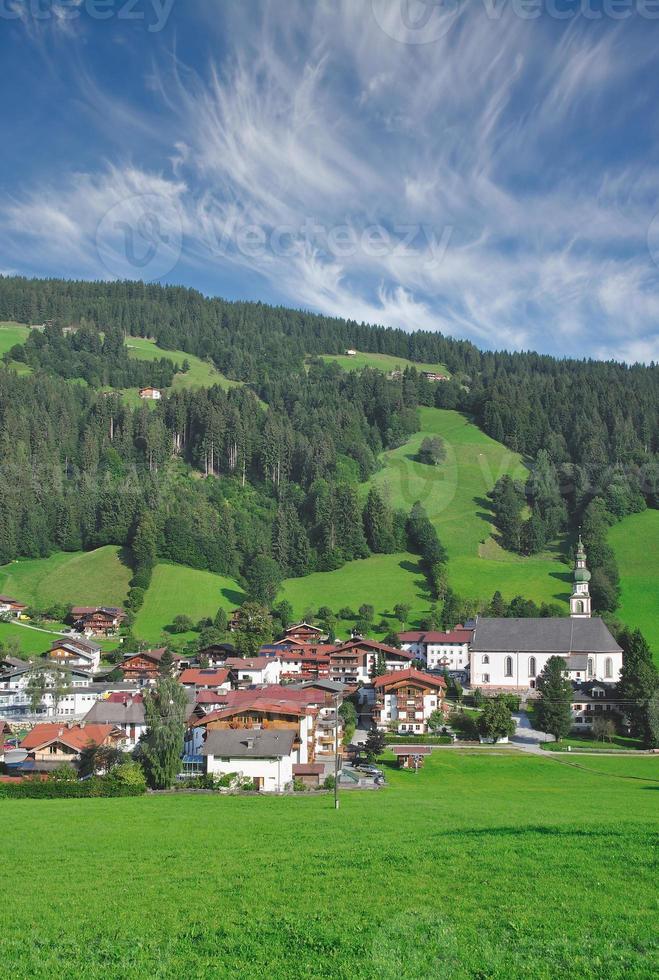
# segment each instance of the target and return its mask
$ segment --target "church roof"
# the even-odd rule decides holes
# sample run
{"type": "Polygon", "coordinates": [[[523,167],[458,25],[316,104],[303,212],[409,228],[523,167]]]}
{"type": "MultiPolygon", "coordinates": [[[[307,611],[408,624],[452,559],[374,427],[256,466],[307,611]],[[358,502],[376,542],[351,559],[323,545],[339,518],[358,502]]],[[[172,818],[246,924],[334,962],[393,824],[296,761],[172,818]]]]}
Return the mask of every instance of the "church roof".
{"type": "Polygon", "coordinates": [[[562,617],[546,618],[484,618],[478,617],[470,649],[477,652],[504,652],[553,653],[563,655],[578,653],[620,653],[621,649],[602,620],[596,617],[583,619],[562,617]]]}

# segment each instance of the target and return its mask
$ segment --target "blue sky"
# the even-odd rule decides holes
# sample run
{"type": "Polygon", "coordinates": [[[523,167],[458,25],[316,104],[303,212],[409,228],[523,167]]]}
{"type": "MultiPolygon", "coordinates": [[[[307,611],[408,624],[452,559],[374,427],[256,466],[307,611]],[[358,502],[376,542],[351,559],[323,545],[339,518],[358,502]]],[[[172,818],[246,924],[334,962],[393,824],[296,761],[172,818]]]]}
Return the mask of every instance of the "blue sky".
{"type": "Polygon", "coordinates": [[[210,294],[270,301],[392,326],[440,330],[486,347],[659,361],[659,118],[657,91],[659,4],[654,0],[388,0],[239,2],[207,0],[0,0],[0,63],[3,67],[0,224],[0,272],[90,278],[130,277],[192,285],[210,294]]]}

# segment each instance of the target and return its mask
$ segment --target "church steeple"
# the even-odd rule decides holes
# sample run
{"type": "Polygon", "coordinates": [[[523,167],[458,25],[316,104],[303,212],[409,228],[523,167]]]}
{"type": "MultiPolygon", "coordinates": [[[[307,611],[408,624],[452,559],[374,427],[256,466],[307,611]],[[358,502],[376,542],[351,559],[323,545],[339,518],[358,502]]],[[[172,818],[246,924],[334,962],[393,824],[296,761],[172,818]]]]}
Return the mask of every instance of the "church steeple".
{"type": "Polygon", "coordinates": [[[586,565],[586,556],[580,532],[579,534],[576,555],[573,592],[570,598],[570,615],[574,618],[591,618],[591,600],[589,592],[589,583],[591,575],[586,565]]]}

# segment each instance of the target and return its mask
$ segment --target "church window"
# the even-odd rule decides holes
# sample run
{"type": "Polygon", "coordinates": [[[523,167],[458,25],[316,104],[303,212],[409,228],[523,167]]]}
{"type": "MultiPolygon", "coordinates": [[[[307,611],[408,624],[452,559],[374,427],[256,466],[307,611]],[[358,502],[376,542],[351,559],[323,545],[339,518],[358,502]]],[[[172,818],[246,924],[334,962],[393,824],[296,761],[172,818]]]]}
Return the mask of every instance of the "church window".
{"type": "Polygon", "coordinates": [[[534,677],[537,673],[536,666],[536,657],[530,657],[528,664],[528,673],[530,677],[534,677]]]}
{"type": "Polygon", "coordinates": [[[605,663],[605,678],[613,678],[613,662],[611,657],[607,657],[605,663]]]}
{"type": "Polygon", "coordinates": [[[504,672],[506,677],[513,677],[513,660],[511,656],[506,656],[504,663],[504,672]]]}
{"type": "Polygon", "coordinates": [[[482,658],[482,663],[485,664],[489,664],[489,657],[486,653],[482,658]]]}

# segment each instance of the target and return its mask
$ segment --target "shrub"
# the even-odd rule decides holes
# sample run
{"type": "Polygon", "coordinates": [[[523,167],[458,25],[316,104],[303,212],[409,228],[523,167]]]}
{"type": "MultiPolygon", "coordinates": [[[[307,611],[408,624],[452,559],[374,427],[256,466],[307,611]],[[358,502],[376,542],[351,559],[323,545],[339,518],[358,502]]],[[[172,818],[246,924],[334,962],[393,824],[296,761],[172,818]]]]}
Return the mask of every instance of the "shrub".
{"type": "Polygon", "coordinates": [[[303,780],[298,777],[294,777],[293,782],[293,790],[296,792],[307,792],[307,787],[303,780]]]}
{"type": "Polygon", "coordinates": [[[339,619],[344,620],[352,620],[356,618],[356,614],[352,608],[348,607],[343,607],[339,610],[338,615],[339,619]]]}
{"type": "Polygon", "coordinates": [[[115,797],[125,797],[138,796],[144,794],[144,789],[134,785],[127,785],[116,781],[111,777],[97,777],[75,782],[50,780],[46,781],[40,781],[29,779],[20,783],[10,784],[0,784],[0,798],[33,799],[82,798],[115,797]]]}
{"type": "Polygon", "coordinates": [[[328,790],[333,790],[335,786],[335,776],[331,774],[326,776],[324,781],[321,787],[328,790]]]}

